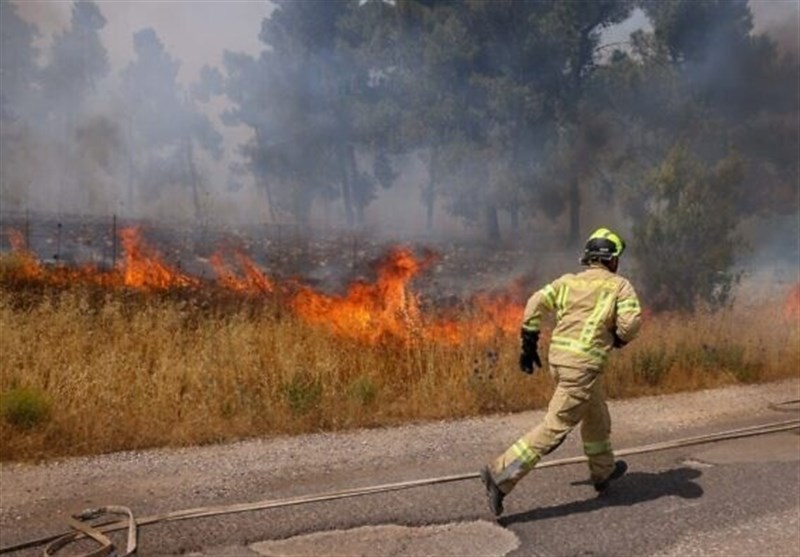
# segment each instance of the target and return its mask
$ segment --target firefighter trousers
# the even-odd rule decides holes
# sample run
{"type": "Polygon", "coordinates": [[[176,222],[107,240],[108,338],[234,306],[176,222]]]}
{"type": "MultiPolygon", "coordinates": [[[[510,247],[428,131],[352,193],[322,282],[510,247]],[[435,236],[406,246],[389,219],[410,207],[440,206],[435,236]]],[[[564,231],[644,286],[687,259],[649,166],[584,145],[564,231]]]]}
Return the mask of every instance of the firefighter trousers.
{"type": "Polygon", "coordinates": [[[605,398],[601,372],[558,366],[550,366],[550,372],[557,384],[543,421],[536,427],[524,435],[493,462],[491,468],[494,479],[504,493],[508,494],[522,478],[533,469],[541,458],[554,450],[561,444],[572,429],[580,423],[584,452],[589,461],[590,480],[595,483],[603,481],[609,477],[614,468],[614,456],[610,441],[610,418],[605,398]]]}

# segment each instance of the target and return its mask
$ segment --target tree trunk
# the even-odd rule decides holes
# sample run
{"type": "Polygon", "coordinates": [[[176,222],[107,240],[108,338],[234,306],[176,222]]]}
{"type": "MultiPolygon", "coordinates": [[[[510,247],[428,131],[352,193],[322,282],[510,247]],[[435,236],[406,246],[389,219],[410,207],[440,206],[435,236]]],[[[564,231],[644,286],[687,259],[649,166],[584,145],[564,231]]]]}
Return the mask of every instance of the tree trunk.
{"type": "MultiPolygon", "coordinates": [[[[258,184],[264,189],[267,199],[269,216],[272,223],[276,223],[276,217],[271,188],[268,180],[258,174],[257,170],[255,177],[258,184]]],[[[257,143],[262,150],[264,147],[264,143],[262,140],[262,136],[258,127],[254,127],[253,129],[255,133],[257,143]]]]}
{"type": "Polygon", "coordinates": [[[429,174],[429,179],[427,184],[423,191],[423,199],[426,209],[426,229],[429,233],[433,231],[436,194],[436,187],[437,173],[436,169],[438,157],[438,150],[434,147],[432,147],[428,170],[429,174]]]}
{"type": "Polygon", "coordinates": [[[187,136],[185,140],[185,152],[187,168],[189,173],[190,184],[192,192],[192,198],[195,218],[198,222],[202,221],[203,213],[201,205],[199,191],[198,176],[193,158],[193,145],[191,137],[187,136]]]}
{"type": "Polygon", "coordinates": [[[339,161],[341,188],[341,192],[345,213],[346,222],[349,227],[352,227],[354,223],[354,218],[352,196],[352,185],[349,167],[348,152],[348,146],[341,146],[339,149],[339,161]]]}
{"type": "Polygon", "coordinates": [[[128,119],[128,174],[127,195],[128,213],[133,212],[134,198],[134,191],[136,175],[136,165],[134,157],[135,148],[134,143],[134,134],[131,119],[128,119]]]}
{"type": "Polygon", "coordinates": [[[494,205],[490,204],[485,207],[485,219],[487,238],[491,243],[495,244],[499,242],[501,238],[499,224],[497,208],[494,205]]]}
{"type": "Polygon", "coordinates": [[[580,189],[578,177],[573,177],[570,182],[568,199],[569,209],[569,227],[568,248],[577,248],[580,240],[580,189]]]}
{"type": "Polygon", "coordinates": [[[515,206],[509,209],[510,221],[512,231],[516,236],[519,231],[519,206],[515,206]]]}

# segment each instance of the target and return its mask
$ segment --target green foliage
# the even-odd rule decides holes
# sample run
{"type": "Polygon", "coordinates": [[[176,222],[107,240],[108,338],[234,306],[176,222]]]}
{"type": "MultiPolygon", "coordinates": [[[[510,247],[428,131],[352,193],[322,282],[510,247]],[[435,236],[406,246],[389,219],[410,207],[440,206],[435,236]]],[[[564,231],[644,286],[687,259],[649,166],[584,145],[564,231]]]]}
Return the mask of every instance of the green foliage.
{"type": "Polygon", "coordinates": [[[23,429],[31,429],[44,423],[51,417],[51,406],[46,394],[39,390],[33,388],[15,387],[0,395],[0,415],[10,425],[23,429]]]}
{"type": "Polygon", "coordinates": [[[636,377],[651,386],[656,386],[660,384],[663,378],[669,370],[675,359],[675,355],[667,351],[665,347],[661,346],[660,347],[643,349],[634,353],[631,366],[636,377]]]}
{"type": "Polygon", "coordinates": [[[736,255],[743,252],[743,241],[735,235],[737,216],[734,209],[736,188],[742,177],[743,164],[740,157],[734,154],[721,161],[712,169],[690,154],[688,147],[684,143],[673,148],[661,165],[653,170],[643,185],[647,201],[647,212],[635,223],[633,253],[638,265],[640,285],[648,305],[657,310],[693,311],[698,301],[718,309],[729,301],[732,287],[738,278],[732,269],[736,255]]]}
{"type": "Polygon", "coordinates": [[[746,356],[746,351],[744,346],[736,344],[725,343],[720,345],[703,345],[688,356],[697,366],[712,372],[718,373],[723,372],[732,374],[738,381],[746,383],[758,380],[764,363],[749,360],[746,356]]]}
{"type": "Polygon", "coordinates": [[[360,376],[351,383],[349,387],[349,395],[362,406],[366,406],[373,402],[377,394],[378,390],[375,384],[369,377],[363,375],[360,376]]]}
{"type": "Polygon", "coordinates": [[[323,387],[321,381],[307,372],[296,372],[284,386],[283,391],[285,399],[294,414],[305,414],[317,406],[321,399],[323,391],[323,387]]]}

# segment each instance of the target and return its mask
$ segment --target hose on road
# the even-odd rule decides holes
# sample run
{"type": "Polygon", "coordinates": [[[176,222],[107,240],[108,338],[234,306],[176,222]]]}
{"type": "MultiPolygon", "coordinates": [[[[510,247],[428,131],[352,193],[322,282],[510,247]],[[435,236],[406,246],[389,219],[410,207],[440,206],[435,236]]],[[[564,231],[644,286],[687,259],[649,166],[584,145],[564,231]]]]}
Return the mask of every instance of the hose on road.
{"type": "MultiPolygon", "coordinates": [[[[128,508],[119,506],[109,506],[98,509],[89,509],[73,517],[71,531],[28,541],[14,545],[0,548],[0,555],[48,544],[44,553],[45,557],[52,557],[58,550],[78,540],[91,538],[102,547],[82,557],[114,555],[121,557],[132,555],[136,552],[137,527],[163,522],[168,522],[293,506],[362,496],[459,481],[470,480],[479,478],[478,472],[460,474],[348,489],[333,492],[220,506],[202,507],[163,513],[136,519],[128,508]],[[118,553],[112,542],[105,534],[128,528],[127,546],[124,553],[118,553]],[[123,520],[109,520],[92,524],[89,521],[109,514],[123,514],[129,517],[123,520]]],[[[691,437],[639,446],[615,451],[615,456],[628,456],[679,448],[726,440],[742,438],[787,431],[800,427],[800,418],[691,437]]],[[[545,468],[587,462],[585,455],[539,463],[536,468],[545,468]]],[[[785,406],[800,403],[800,400],[774,404],[776,410],[781,409],[785,406]]]]}

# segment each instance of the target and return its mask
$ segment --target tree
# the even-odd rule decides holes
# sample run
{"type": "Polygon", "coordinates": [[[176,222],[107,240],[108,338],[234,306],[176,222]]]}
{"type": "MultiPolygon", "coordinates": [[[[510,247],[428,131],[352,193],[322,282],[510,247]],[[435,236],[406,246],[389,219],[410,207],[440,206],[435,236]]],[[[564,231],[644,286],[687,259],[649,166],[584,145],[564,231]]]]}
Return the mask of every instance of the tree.
{"type": "Polygon", "coordinates": [[[670,151],[663,163],[650,174],[644,187],[651,191],[647,205],[647,216],[634,226],[635,243],[633,247],[644,295],[653,309],[693,310],[699,301],[717,309],[728,301],[737,276],[731,270],[736,254],[741,251],[742,241],[735,233],[737,222],[735,207],[737,186],[743,175],[742,159],[734,153],[723,159],[711,169],[699,159],[691,155],[686,145],[678,145],[670,151]]]}
{"type": "Polygon", "coordinates": [[[40,73],[36,63],[37,51],[35,44],[38,34],[37,28],[23,20],[17,13],[13,3],[0,1],[0,124],[0,190],[0,205],[7,207],[21,204],[24,198],[24,184],[27,180],[26,175],[31,172],[28,164],[16,164],[26,158],[30,140],[29,129],[34,111],[37,84],[40,77],[40,73]]]}
{"type": "Polygon", "coordinates": [[[55,37],[50,48],[50,62],[42,71],[41,88],[41,103],[39,107],[47,122],[46,133],[54,138],[60,161],[58,205],[59,211],[68,200],[84,205],[93,185],[90,181],[79,178],[81,164],[76,148],[78,143],[76,135],[83,119],[92,114],[91,98],[99,81],[108,74],[109,66],[106,52],[100,39],[99,33],[107,22],[94,1],[80,0],[73,3],[71,14],[70,27],[55,37]]]}
{"type": "Polygon", "coordinates": [[[23,119],[28,115],[30,99],[35,93],[35,86],[39,77],[39,70],[36,63],[38,51],[34,44],[39,34],[35,26],[26,22],[17,14],[15,5],[10,2],[1,2],[0,7],[0,119],[5,123],[15,122],[23,119]]]}
{"type": "Polygon", "coordinates": [[[79,0],[73,4],[69,29],[56,36],[51,46],[51,63],[44,69],[42,83],[46,102],[53,112],[74,120],[85,107],[90,96],[99,80],[108,74],[109,66],[106,52],[98,32],[105,27],[106,19],[93,1],[79,0]]]}
{"type": "Polygon", "coordinates": [[[128,202],[133,205],[134,189],[137,185],[145,194],[152,194],[167,185],[187,186],[191,191],[193,212],[198,220],[204,216],[200,194],[202,179],[197,167],[196,146],[219,161],[222,155],[222,137],[215,129],[207,117],[200,112],[191,96],[176,82],[180,63],[170,56],[153,29],[148,28],[133,34],[135,58],[122,72],[121,79],[128,112],[129,157],[130,175],[128,191],[128,202]]]}
{"type": "MultiPolygon", "coordinates": [[[[374,135],[377,114],[366,106],[375,98],[369,70],[364,58],[358,56],[360,35],[347,27],[358,20],[352,13],[366,14],[376,7],[370,3],[362,6],[358,1],[342,0],[322,3],[279,1],[271,16],[263,21],[260,37],[266,48],[257,59],[228,52],[224,60],[227,73],[226,92],[236,107],[226,114],[226,123],[248,125],[254,132],[253,140],[242,149],[251,170],[266,192],[271,208],[287,211],[299,222],[307,222],[314,199],[341,198],[347,224],[362,223],[364,208],[372,201],[377,183],[374,172],[380,172],[386,186],[392,181],[384,163],[365,168],[359,160],[379,146],[374,135]]],[[[373,161],[377,161],[378,151],[371,154],[373,161]]]]}

